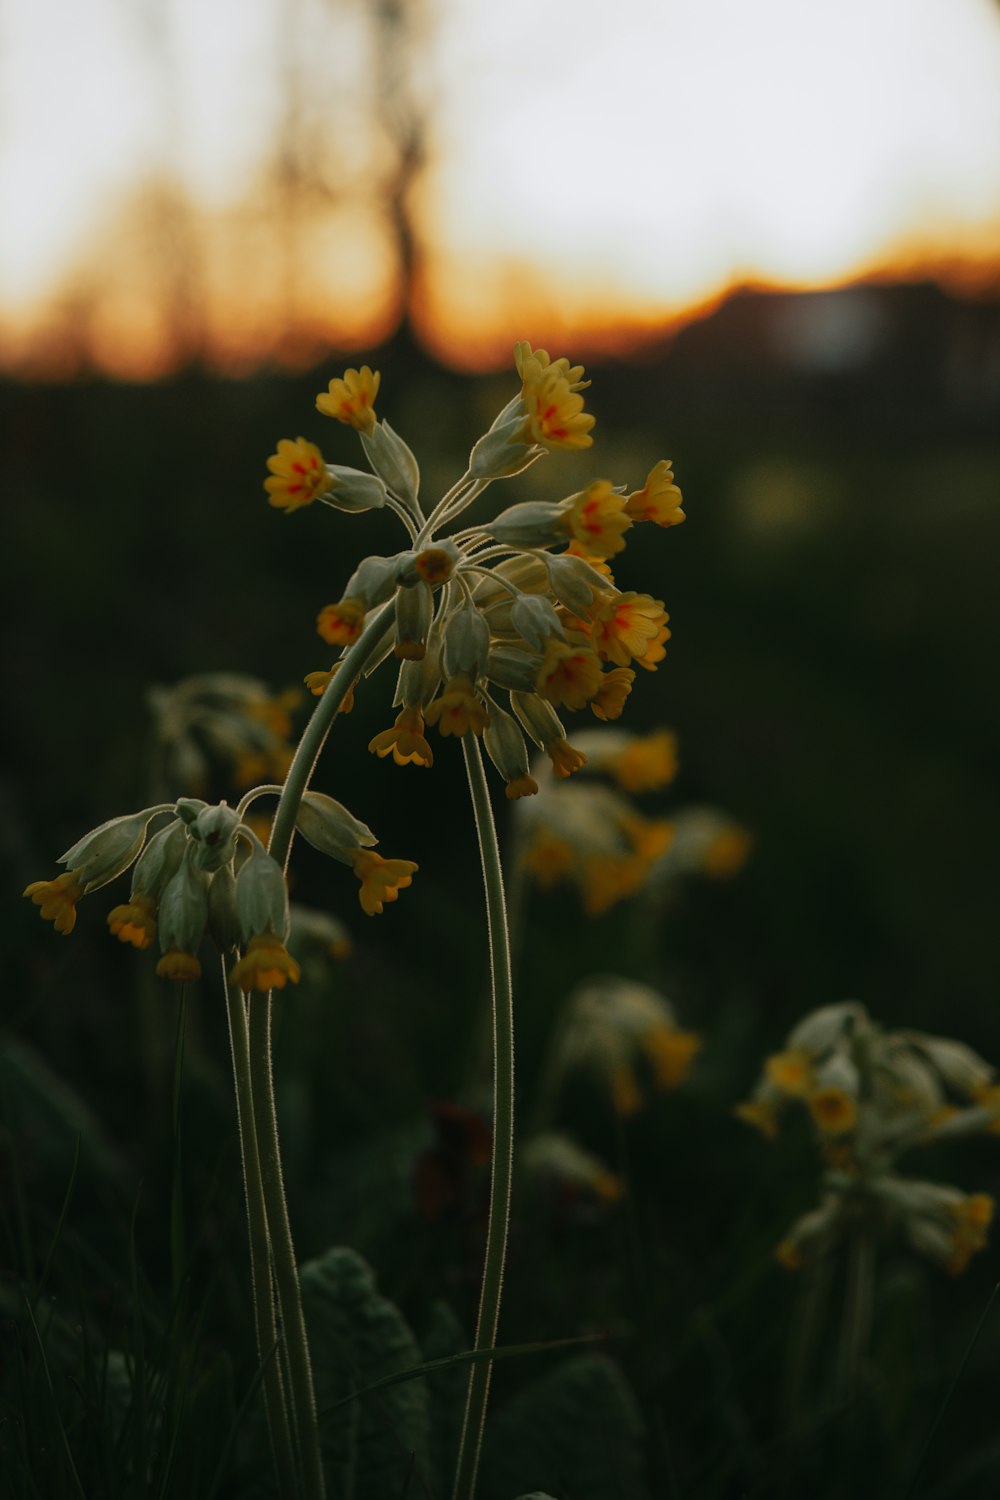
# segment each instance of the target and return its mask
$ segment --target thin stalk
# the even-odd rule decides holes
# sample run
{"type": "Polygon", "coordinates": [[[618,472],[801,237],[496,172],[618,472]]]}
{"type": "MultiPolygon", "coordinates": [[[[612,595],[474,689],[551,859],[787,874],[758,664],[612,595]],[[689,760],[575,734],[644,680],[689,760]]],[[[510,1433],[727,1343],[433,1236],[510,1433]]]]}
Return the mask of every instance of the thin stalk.
{"type": "Polygon", "coordinates": [[[841,1400],[847,1403],[857,1395],[861,1372],[870,1344],[874,1299],[875,1257],[875,1238],[871,1225],[862,1220],[854,1226],[848,1249],[844,1310],[841,1337],[838,1387],[841,1400]]]}
{"type": "MultiPolygon", "coordinates": [[[[487,782],[478,741],[469,733],[462,740],[480,851],[485,889],[490,958],[493,1025],[494,1082],[493,1154],[489,1210],[483,1277],[474,1348],[478,1351],[495,1347],[508,1236],[513,1159],[514,1060],[513,1007],[510,953],[500,855],[487,782]]],[[[485,1359],[471,1368],[453,1493],[454,1500],[472,1500],[475,1491],[492,1363],[485,1359]]]]}
{"type": "Polygon", "coordinates": [[[281,1317],[292,1408],[302,1470],[303,1492],[307,1500],[323,1500],[325,1490],[311,1362],[294,1244],[285,1196],[273,1082],[271,1035],[271,994],[251,999],[249,1039],[250,1076],[254,1107],[254,1117],[270,1243],[272,1268],[281,1317]]]}
{"type": "Polygon", "coordinates": [[[280,1365],[276,1355],[277,1334],[268,1245],[268,1224],[254,1119],[247,1017],[240,991],[227,983],[223,958],[223,980],[227,997],[227,1010],[237,1104],[237,1122],[246,1197],[250,1248],[251,1278],[258,1357],[261,1362],[264,1397],[280,1497],[295,1497],[300,1493],[280,1365]]]}
{"type": "MultiPolygon", "coordinates": [[[[325,1492],[311,1363],[295,1253],[284,1188],[274,1090],[271,1036],[271,993],[253,999],[248,1031],[242,1000],[238,1004],[246,1046],[246,1108],[244,1117],[251,1125],[260,1191],[261,1222],[264,1227],[264,1247],[269,1303],[272,1271],[281,1321],[297,1447],[305,1500],[323,1500],[325,1492]]],[[[269,851],[283,868],[287,866],[299,806],[332,723],[354,680],[382,648],[387,630],[387,604],[374,613],[356,643],[344,653],[336,675],[319,701],[296,749],[276,810],[269,851]]]]}

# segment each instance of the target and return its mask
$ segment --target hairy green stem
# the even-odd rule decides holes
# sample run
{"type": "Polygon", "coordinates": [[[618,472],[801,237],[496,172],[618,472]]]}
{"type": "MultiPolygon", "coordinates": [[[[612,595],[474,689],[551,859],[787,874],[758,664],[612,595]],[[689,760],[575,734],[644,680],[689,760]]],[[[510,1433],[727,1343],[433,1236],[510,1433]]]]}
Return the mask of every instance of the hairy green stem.
{"type": "Polygon", "coordinates": [[[876,1243],[872,1225],[863,1219],[852,1226],[848,1247],[845,1296],[840,1348],[839,1395],[844,1402],[849,1402],[857,1396],[871,1337],[874,1299],[876,1243]]]}
{"type": "Polygon", "coordinates": [[[254,1119],[248,1029],[243,1000],[239,990],[227,982],[223,958],[223,981],[226,992],[229,1031],[237,1105],[237,1121],[248,1218],[252,1290],[257,1348],[263,1371],[262,1380],[267,1417],[281,1500],[292,1500],[300,1494],[280,1364],[277,1358],[277,1333],[270,1264],[267,1215],[254,1119]]]}
{"type": "MultiPolygon", "coordinates": [[[[263,1351],[273,1349],[276,1337],[274,1295],[279,1309],[302,1488],[306,1500],[323,1500],[325,1490],[312,1373],[296,1258],[285,1196],[273,1080],[270,994],[252,1000],[249,1026],[241,997],[229,990],[229,1009],[248,1205],[258,1342],[263,1351]]],[[[287,865],[298,809],[331,725],[355,679],[385,645],[387,605],[374,614],[356,643],[344,654],[337,673],[320,700],[300,740],[280,795],[269,851],[283,867],[287,865]]],[[[274,1360],[265,1370],[265,1391],[275,1444],[282,1498],[299,1494],[294,1467],[289,1481],[279,1454],[292,1450],[280,1363],[274,1360]],[[283,1429],[277,1412],[279,1394],[283,1429]]]]}
{"type": "MultiPolygon", "coordinates": [[[[513,1008],[510,951],[500,855],[488,786],[478,741],[469,733],[462,740],[479,845],[485,889],[490,957],[494,1072],[494,1139],[489,1212],[482,1284],[474,1348],[478,1351],[493,1348],[496,1343],[509,1224],[513,1158],[514,1064],[513,1008]]],[[[474,1363],[471,1369],[453,1493],[454,1500],[472,1500],[475,1491],[492,1363],[485,1360],[474,1363]]]]}

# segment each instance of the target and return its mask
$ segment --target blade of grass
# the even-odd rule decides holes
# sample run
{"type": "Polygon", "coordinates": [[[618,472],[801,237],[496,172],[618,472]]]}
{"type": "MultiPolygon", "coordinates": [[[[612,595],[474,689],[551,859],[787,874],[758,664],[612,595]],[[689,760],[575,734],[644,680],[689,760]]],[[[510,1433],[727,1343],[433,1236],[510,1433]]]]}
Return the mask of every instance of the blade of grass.
{"type": "Polygon", "coordinates": [[[23,1303],[36,1343],[44,1380],[48,1393],[59,1439],[65,1455],[69,1474],[77,1492],[82,1500],[87,1500],[86,1493],[82,1484],[75,1464],[55,1392],[43,1344],[30,1301],[27,1296],[23,1296],[23,1303]]]}
{"type": "Polygon", "coordinates": [[[914,1495],[917,1483],[944,1416],[959,1386],[967,1364],[980,1337],[1000,1291],[1000,1281],[995,1286],[986,1304],[941,1405],[932,1423],[909,1484],[903,1496],[903,1500],[909,1500],[914,1495]]]}
{"type": "Polygon", "coordinates": [[[51,1267],[53,1258],[61,1237],[66,1215],[75,1185],[80,1159],[82,1137],[78,1131],[75,1141],[74,1157],[67,1186],[51,1244],[32,1299],[33,1306],[37,1306],[45,1287],[51,1267]]]}
{"type": "Polygon", "coordinates": [[[557,1340],[464,1351],[458,1354],[442,1357],[383,1377],[367,1386],[358,1389],[319,1412],[320,1424],[327,1420],[338,1410],[354,1401],[394,1385],[454,1367],[474,1364],[483,1361],[496,1361],[568,1348],[592,1345],[603,1341],[604,1335],[597,1334],[557,1340]]]}

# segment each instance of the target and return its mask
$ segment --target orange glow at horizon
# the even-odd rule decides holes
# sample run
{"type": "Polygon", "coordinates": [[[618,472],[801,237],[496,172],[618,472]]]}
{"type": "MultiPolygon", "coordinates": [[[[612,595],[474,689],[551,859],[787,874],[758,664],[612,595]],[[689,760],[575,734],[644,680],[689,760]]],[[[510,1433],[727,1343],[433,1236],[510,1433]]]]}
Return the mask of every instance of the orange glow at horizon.
{"type": "MultiPolygon", "coordinates": [[[[541,9],[531,0],[486,7],[473,0],[412,0],[425,25],[412,39],[425,162],[406,192],[418,252],[409,310],[423,344],[443,361],[473,371],[507,364],[515,337],[589,353],[642,347],[704,312],[740,286],[812,291],[864,281],[936,279],[958,293],[996,296],[1000,287],[1000,10],[989,0],[842,0],[835,12],[781,0],[628,0],[541,9]]],[[[162,0],[159,18],[176,51],[175,93],[151,101],[133,80],[135,36],[119,30],[113,0],[95,0],[62,60],[65,86],[103,66],[109,87],[81,124],[74,169],[91,171],[90,194],[58,185],[63,142],[37,119],[0,152],[0,196],[15,209],[0,216],[0,369],[18,375],[63,377],[89,367],[123,379],[152,379],[195,358],[229,375],[276,363],[295,367],[378,345],[400,321],[399,252],[385,207],[392,146],[367,95],[377,40],[365,13],[298,0],[298,52],[288,51],[278,0],[220,0],[210,16],[192,0],[162,0]],[[297,77],[310,152],[280,176],[281,77],[297,77]],[[244,83],[227,75],[220,99],[207,59],[222,44],[243,61],[244,83]],[[286,72],[270,67],[277,47],[286,72]]],[[[66,0],[12,0],[23,63],[66,0]]],[[[16,120],[32,95],[9,65],[5,99],[16,120]]]]}

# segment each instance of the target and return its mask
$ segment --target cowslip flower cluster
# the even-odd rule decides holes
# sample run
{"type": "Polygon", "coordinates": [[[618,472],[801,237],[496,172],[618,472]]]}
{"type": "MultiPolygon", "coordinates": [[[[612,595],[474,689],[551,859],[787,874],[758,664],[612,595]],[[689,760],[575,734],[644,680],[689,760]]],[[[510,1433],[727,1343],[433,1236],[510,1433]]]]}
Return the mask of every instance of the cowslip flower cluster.
{"type": "MultiPolygon", "coordinates": [[[[430,730],[442,738],[478,735],[513,801],[538,791],[529,763],[529,742],[546,754],[561,777],[581,767],[585,756],[570,746],[559,711],[589,708],[603,721],[619,718],[639,668],[655,671],[670,635],[664,604],[651,595],[618,588],[608,561],[622,551],[630,528],[645,521],[669,529],[685,519],[669,461],[658,461],[638,491],[599,478],[563,500],[524,502],[467,524],[458,521],[491,483],[525,471],[546,453],[589,449],[595,417],[585,411],[583,368],[522,342],[514,350],[521,388],[472,450],[466,471],[452,489],[424,509],[417,460],[405,441],[374,411],[381,377],[367,366],[349,370],[316,399],[319,412],[357,431],[370,472],[326,463],[316,445],[304,438],[282,440],[268,462],[266,488],[270,504],[293,513],[315,502],[345,511],[391,509],[407,532],[407,546],[394,554],[366,557],[344,582],[338,598],[319,609],[316,628],[321,638],[343,656],[376,618],[383,632],[373,663],[392,656],[398,667],[394,722],[371,738],[370,752],[399,766],[431,767],[435,756],[430,730]]],[[[357,682],[339,682],[340,658],[330,668],[309,673],[305,684],[319,697],[336,682],[342,712],[350,711],[357,682]]]]}
{"type": "Polygon", "coordinates": [[[586,981],[571,993],[553,1033],[542,1075],[547,1111],[551,1109],[567,1077],[579,1070],[599,1079],[609,1092],[616,1112],[624,1116],[636,1114],[643,1106],[646,1089],[671,1090],[683,1084],[702,1045],[699,1035],[679,1028],[674,1008],[662,994],[651,987],[611,974],[586,981]]]}
{"type": "Polygon", "coordinates": [[[573,739],[581,774],[567,786],[568,769],[556,762],[548,775],[538,764],[532,767],[542,791],[530,804],[519,804],[516,828],[518,866],[544,890],[566,881],[577,885],[586,914],[597,917],[622,900],[669,883],[692,870],[734,874],[749,853],[749,838],[737,824],[711,809],[680,809],[668,819],[647,817],[631,797],[667,787],[677,773],[677,738],[664,728],[641,736],[613,726],[584,732],[573,739]]]}
{"type": "Polygon", "coordinates": [[[154,686],[147,695],[158,746],[157,758],[166,784],[201,796],[209,786],[213,765],[223,766],[233,786],[241,791],[262,782],[283,781],[293,754],[291,713],[303,697],[299,688],[274,695],[260,680],[238,673],[213,672],[191,676],[170,687],[154,686]]]}
{"type": "Polygon", "coordinates": [[[910,1030],[886,1031],[875,1023],[860,1002],[842,1002],[810,1012],[790,1033],[782,1050],[768,1057],[750,1099],[738,1106],[735,1113],[771,1140],[777,1137],[782,1116],[788,1111],[806,1112],[825,1162],[820,1206],[798,1219],[777,1247],[777,1258],[790,1270],[833,1250],[859,1221],[867,1222],[880,1237],[902,1234],[912,1248],[956,1274],[964,1270],[973,1254],[985,1248],[994,1210],[993,1200],[985,1193],[966,1194],[957,1187],[906,1177],[897,1170],[898,1158],[911,1148],[961,1136],[1000,1130],[1000,1090],[993,1067],[961,1041],[910,1030]]]}
{"type": "MultiPolygon", "coordinates": [[[[207,937],[231,963],[229,981],[245,991],[280,989],[300,979],[300,966],[287,950],[291,919],[284,869],[268,853],[246,815],[253,793],[236,808],[188,797],[108,821],[74,844],[59,860],[68,870],[52,880],[31,882],[24,892],[60,932],[67,934],[74,930],[77,901],[133,868],[129,899],[108,912],[111,935],[141,951],[160,941],[159,977],[191,981],[201,977],[200,946],[207,937]],[[165,816],[169,819],[151,836],[150,825],[165,816]]],[[[384,858],[375,852],[376,835],[339,803],[321,793],[306,792],[298,813],[297,828],[311,844],[352,869],[360,883],[359,898],[363,911],[374,916],[411,884],[417,865],[412,861],[384,858]]],[[[320,923],[330,952],[343,952],[346,935],[338,924],[320,923]]]]}

